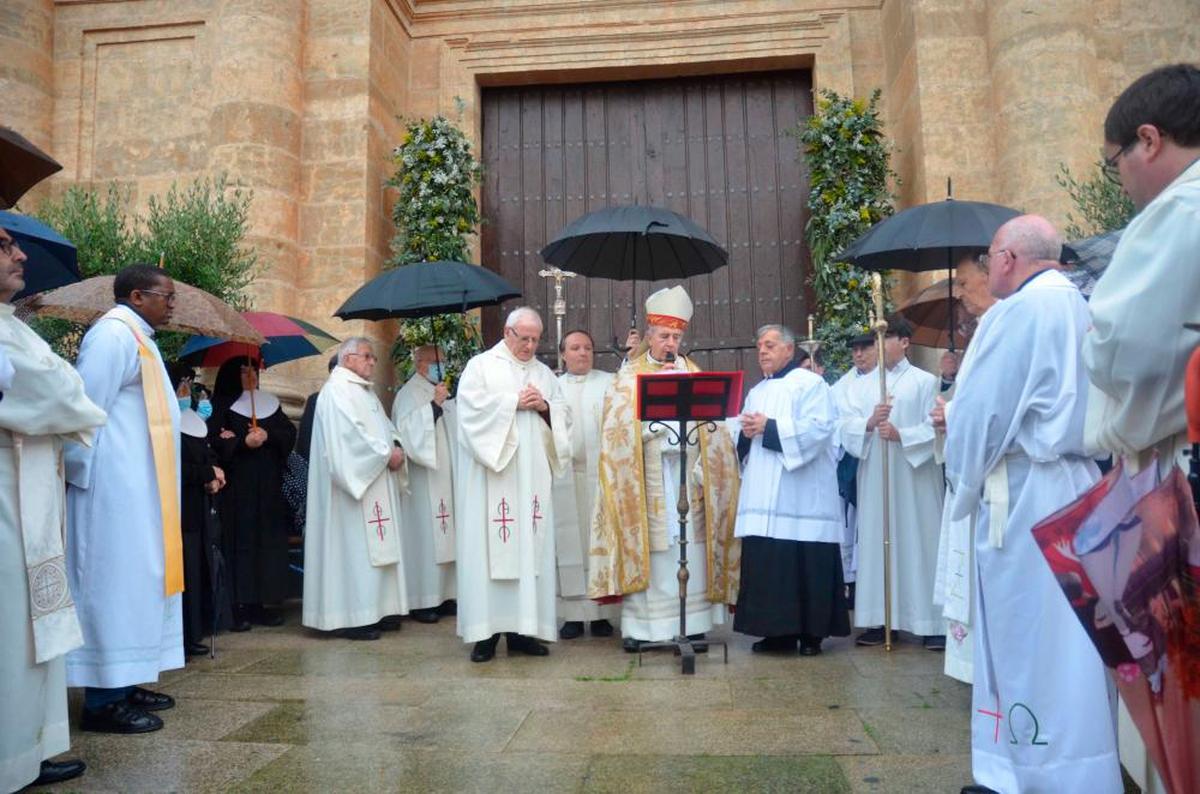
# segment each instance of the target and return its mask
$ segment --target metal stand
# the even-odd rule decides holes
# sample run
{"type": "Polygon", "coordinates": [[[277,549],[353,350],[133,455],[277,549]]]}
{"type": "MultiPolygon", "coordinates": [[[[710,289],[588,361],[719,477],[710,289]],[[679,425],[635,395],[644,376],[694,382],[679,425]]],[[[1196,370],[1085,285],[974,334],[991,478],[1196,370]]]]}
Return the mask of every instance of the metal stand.
{"type": "Polygon", "coordinates": [[[687,445],[698,441],[700,430],[707,426],[712,433],[718,429],[712,421],[698,423],[688,431],[688,420],[679,420],[678,431],[662,421],[652,421],[648,427],[653,431],[656,425],[665,429],[680,447],[680,481],[677,505],[679,528],[679,545],[680,553],[678,574],[680,610],[679,617],[679,632],[673,640],[643,643],[638,646],[638,665],[642,665],[642,653],[647,650],[670,648],[681,656],[682,673],[689,676],[695,673],[696,645],[706,646],[719,645],[723,648],[724,663],[728,664],[728,646],[724,640],[689,640],[687,633],[687,586],[690,578],[687,555],[687,527],[689,507],[687,488],[687,474],[688,470],[687,445]]]}
{"type": "Polygon", "coordinates": [[[563,283],[565,279],[576,277],[576,272],[564,271],[557,267],[552,267],[547,269],[540,270],[538,274],[540,277],[554,279],[555,295],[552,312],[555,316],[556,326],[557,373],[561,374],[563,370],[563,356],[561,351],[562,337],[562,324],[566,311],[566,304],[563,294],[563,283]]]}

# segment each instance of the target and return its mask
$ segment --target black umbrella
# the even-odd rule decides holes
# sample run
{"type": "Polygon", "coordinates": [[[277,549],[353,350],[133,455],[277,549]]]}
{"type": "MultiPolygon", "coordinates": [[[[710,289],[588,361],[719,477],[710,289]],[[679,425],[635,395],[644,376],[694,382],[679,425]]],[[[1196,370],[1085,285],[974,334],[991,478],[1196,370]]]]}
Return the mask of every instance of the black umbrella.
{"type": "Polygon", "coordinates": [[[38,293],[81,281],[81,276],[78,267],[76,246],[51,228],[32,217],[10,212],[0,211],[0,226],[10,233],[28,258],[24,266],[25,287],[15,296],[15,300],[38,293]]]}
{"type": "MultiPolygon", "coordinates": [[[[943,269],[951,270],[964,257],[986,252],[999,226],[1021,214],[1018,210],[986,202],[958,201],[950,197],[951,185],[947,183],[948,199],[910,208],[876,223],[833,260],[847,262],[868,270],[879,271],[898,269],[915,272],[943,269]]],[[[952,306],[948,329],[955,325],[952,306]]],[[[950,349],[954,350],[954,337],[950,335],[950,349]]],[[[954,301],[948,289],[947,300],[954,301]]]]}
{"type": "Polygon", "coordinates": [[[389,269],[360,287],[333,314],[343,320],[362,319],[375,321],[394,318],[420,318],[443,314],[463,313],[472,308],[496,305],[508,299],[520,297],[522,293],[498,275],[483,267],[454,261],[437,261],[411,264],[389,269]]]}
{"type": "MultiPolygon", "coordinates": [[[[667,279],[682,280],[692,276],[710,273],[728,263],[728,253],[707,231],[686,217],[661,207],[635,205],[609,207],[586,214],[567,225],[539,252],[546,262],[581,275],[625,281],[635,280],[652,281],[667,279]]],[[[633,308],[632,328],[636,317],[636,307],[633,308]]]]}
{"type": "Polygon", "coordinates": [[[1064,274],[1078,287],[1085,298],[1090,298],[1093,289],[1109,263],[1120,239],[1123,229],[1118,229],[1070,242],[1066,247],[1073,256],[1064,256],[1065,263],[1064,274]]]}
{"type": "Polygon", "coordinates": [[[39,182],[62,169],[62,165],[11,128],[0,125],[0,209],[9,209],[31,188],[39,182]]]}

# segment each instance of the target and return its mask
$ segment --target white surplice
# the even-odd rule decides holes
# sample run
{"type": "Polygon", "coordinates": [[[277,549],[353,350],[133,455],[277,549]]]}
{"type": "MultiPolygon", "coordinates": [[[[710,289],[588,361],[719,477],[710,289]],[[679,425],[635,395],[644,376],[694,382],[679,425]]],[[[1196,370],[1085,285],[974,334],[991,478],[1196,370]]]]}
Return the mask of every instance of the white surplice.
{"type": "MultiPolygon", "coordinates": [[[[842,498],[843,534],[840,542],[843,572],[843,581],[848,584],[855,582],[857,577],[857,506],[842,498]]],[[[849,386],[865,375],[853,366],[830,387],[836,413],[838,417],[848,413],[845,402],[849,386]]],[[[840,445],[840,437],[836,432],[834,438],[835,452],[839,462],[846,453],[840,445]]]]}
{"type": "Polygon", "coordinates": [[[1102,794],[1123,791],[1116,749],[1113,691],[1097,651],[1075,615],[1030,531],[1034,525],[1077,497],[1099,478],[1097,467],[1084,453],[1083,435],[1087,378],[1079,352],[1089,325],[1087,307],[1077,289],[1060,273],[1049,269],[1025,284],[1021,290],[989,309],[971,342],[974,358],[971,369],[960,382],[948,420],[945,454],[948,479],[955,483],[951,517],[958,520],[977,513],[976,550],[975,675],[972,710],[972,765],[975,782],[1002,792],[1052,791],[1064,794],[1102,794]]]}
{"type": "Polygon", "coordinates": [[[735,538],[754,536],[779,540],[838,543],[842,540],[844,525],[841,514],[836,475],[836,454],[833,442],[836,426],[836,414],[830,389],[821,377],[806,369],[797,367],[779,378],[765,378],[748,392],[743,413],[762,413],[774,420],[782,452],[764,448],[762,434],[753,438],[745,459],[735,527],[735,538]]]}
{"type": "MultiPolygon", "coordinates": [[[[94,323],[83,338],[76,364],[89,398],[107,413],[107,423],[98,431],[92,448],[70,443],[65,449],[68,513],[66,546],[69,578],[86,644],[67,656],[68,685],[112,688],[156,682],[160,672],[184,666],[181,595],[164,596],[165,565],[161,508],[142,381],[143,376],[162,377],[172,423],[176,462],[180,459],[179,409],[149,325],[130,308],[119,306],[94,323]],[[136,340],[130,328],[115,314],[124,314],[140,329],[156,361],[158,372],[143,373],[136,340]]],[[[177,500],[179,477],[176,471],[177,500]]]]}
{"type": "Polygon", "coordinates": [[[398,436],[369,382],[341,365],[335,368],[320,392],[315,413],[308,473],[302,625],[326,631],[372,625],[387,616],[407,613],[401,541],[403,469],[393,473],[386,467],[398,436]]]}
{"type": "Polygon", "coordinates": [[[68,439],[90,443],[95,429],[105,421],[105,413],[87,398],[82,381],[69,364],[53,353],[47,344],[13,314],[12,306],[0,303],[0,355],[11,369],[0,373],[4,396],[0,401],[0,704],[0,791],[17,791],[38,777],[41,762],[69,749],[69,744],[64,652],[82,642],[81,631],[70,599],[61,547],[65,505],[65,485],[61,468],[62,442],[68,439]],[[57,558],[32,571],[38,594],[50,602],[41,609],[31,603],[27,551],[31,532],[57,540],[57,558]],[[52,656],[39,662],[30,616],[60,605],[53,639],[52,656]]]}
{"type": "Polygon", "coordinates": [[[866,432],[866,423],[880,400],[879,367],[858,379],[847,390],[843,413],[839,419],[839,440],[846,452],[860,458],[857,477],[858,563],[854,616],[856,627],[871,627],[884,625],[882,451],[886,451],[889,463],[892,629],[923,635],[941,635],[944,621],[932,602],[944,488],[943,472],[934,460],[934,433],[929,416],[938,392],[938,378],[901,359],[887,374],[886,383],[892,409],[889,421],[899,430],[900,442],[885,442],[876,431],[866,432]]]}
{"type": "Polygon", "coordinates": [[[433,404],[435,385],[416,372],[397,393],[392,406],[392,420],[408,458],[409,494],[403,500],[403,539],[407,596],[409,609],[432,609],[455,596],[456,521],[454,511],[453,478],[453,447],[455,443],[456,415],[455,400],[443,400],[440,416],[436,417],[433,404]]]}
{"type": "Polygon", "coordinates": [[[552,477],[569,469],[571,416],[553,371],[535,359],[524,363],[512,355],[503,341],[469,360],[458,384],[458,446],[454,484],[457,518],[458,634],[466,642],[476,642],[501,632],[513,632],[550,641],[556,639],[556,583],[552,477]],[[518,394],[529,383],[537,387],[549,405],[548,421],[535,411],[517,409],[518,394]]]}
{"type": "Polygon", "coordinates": [[[600,429],[604,395],[614,379],[614,374],[593,369],[584,375],[565,373],[559,376],[560,387],[572,414],[571,451],[571,469],[554,480],[556,550],[559,596],[557,606],[559,619],[565,621],[592,621],[604,619],[611,621],[619,620],[620,608],[616,605],[600,605],[587,597],[587,571],[590,524],[598,484],[598,464],[601,445],[600,429]]]}

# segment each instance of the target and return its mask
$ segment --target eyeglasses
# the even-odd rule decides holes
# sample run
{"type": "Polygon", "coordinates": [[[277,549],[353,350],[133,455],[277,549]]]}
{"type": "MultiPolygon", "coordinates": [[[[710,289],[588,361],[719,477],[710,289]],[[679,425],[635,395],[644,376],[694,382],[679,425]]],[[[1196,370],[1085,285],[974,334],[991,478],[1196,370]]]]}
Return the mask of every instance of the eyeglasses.
{"type": "Polygon", "coordinates": [[[176,303],[177,293],[173,292],[165,292],[147,289],[137,290],[144,294],[153,294],[162,297],[167,304],[168,305],[173,305],[176,303]]]}
{"type": "Polygon", "coordinates": [[[1136,139],[1126,144],[1110,157],[1102,157],[1101,170],[1105,178],[1112,184],[1121,185],[1121,179],[1118,164],[1119,159],[1124,155],[1137,143],[1136,139]]]}
{"type": "Polygon", "coordinates": [[[1001,249],[992,253],[991,251],[978,255],[976,262],[985,270],[989,268],[994,258],[1000,254],[1006,254],[1014,260],[1018,258],[1015,253],[1008,249],[1001,249]]]}
{"type": "Polygon", "coordinates": [[[509,328],[505,331],[512,334],[512,335],[519,343],[529,345],[537,345],[540,340],[540,335],[536,336],[523,336],[519,334],[512,328],[509,328]]]}
{"type": "Polygon", "coordinates": [[[347,357],[352,356],[361,356],[368,360],[377,360],[377,356],[373,353],[368,353],[354,352],[345,354],[347,357]]]}
{"type": "Polygon", "coordinates": [[[19,244],[15,239],[10,238],[6,239],[0,239],[0,253],[7,255],[12,255],[14,251],[20,251],[21,249],[19,244]]]}

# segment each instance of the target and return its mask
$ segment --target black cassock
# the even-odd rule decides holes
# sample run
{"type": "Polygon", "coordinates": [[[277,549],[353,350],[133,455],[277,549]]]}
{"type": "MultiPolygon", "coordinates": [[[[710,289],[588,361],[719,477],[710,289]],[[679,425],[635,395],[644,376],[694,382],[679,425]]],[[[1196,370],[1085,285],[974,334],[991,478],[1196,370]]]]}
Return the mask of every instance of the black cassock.
{"type": "Polygon", "coordinates": [[[214,619],[220,620],[228,610],[214,603],[210,545],[220,540],[212,537],[213,522],[208,514],[211,497],[205,492],[205,486],[215,478],[213,467],[220,465],[206,438],[182,433],[181,438],[181,519],[185,589],[183,595],[184,641],[189,644],[201,642],[211,631],[214,619]]]}
{"type": "Polygon", "coordinates": [[[287,596],[288,534],[291,520],[282,491],[282,475],[288,455],[294,446],[296,430],[281,408],[257,422],[269,437],[261,447],[253,449],[244,444],[252,420],[231,410],[226,412],[220,426],[210,426],[210,440],[225,471],[227,484],[219,496],[220,514],[233,603],[255,605],[279,603],[287,596]],[[222,429],[231,431],[235,438],[223,439],[219,438],[222,429]]]}

